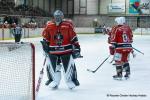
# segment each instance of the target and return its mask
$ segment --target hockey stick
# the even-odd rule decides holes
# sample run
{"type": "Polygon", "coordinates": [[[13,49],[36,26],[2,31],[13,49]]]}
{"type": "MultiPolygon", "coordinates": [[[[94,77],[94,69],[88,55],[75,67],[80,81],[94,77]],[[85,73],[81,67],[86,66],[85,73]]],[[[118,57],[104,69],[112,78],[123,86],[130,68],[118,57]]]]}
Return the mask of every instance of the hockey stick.
{"type": "Polygon", "coordinates": [[[101,67],[104,63],[111,55],[109,55],[97,68],[95,70],[87,69],[87,71],[94,73],[101,67]]]}
{"type": "Polygon", "coordinates": [[[140,53],[144,55],[144,53],[137,49],[133,47],[132,46],[133,49],[140,53]]]}
{"type": "Polygon", "coordinates": [[[36,98],[39,91],[40,86],[43,78],[44,72],[44,68],[46,61],[47,56],[45,56],[45,57],[42,68],[40,72],[40,74],[38,80],[38,81],[35,92],[35,96],[36,98]]]}

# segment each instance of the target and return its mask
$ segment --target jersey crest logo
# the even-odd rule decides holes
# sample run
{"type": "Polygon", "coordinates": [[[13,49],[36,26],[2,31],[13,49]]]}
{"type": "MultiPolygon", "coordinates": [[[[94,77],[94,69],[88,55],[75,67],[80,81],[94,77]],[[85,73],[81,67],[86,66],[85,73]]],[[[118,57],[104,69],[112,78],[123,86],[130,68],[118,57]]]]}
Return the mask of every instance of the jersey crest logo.
{"type": "Polygon", "coordinates": [[[54,37],[54,39],[57,45],[60,46],[62,45],[63,39],[63,35],[61,33],[57,33],[54,37]]]}

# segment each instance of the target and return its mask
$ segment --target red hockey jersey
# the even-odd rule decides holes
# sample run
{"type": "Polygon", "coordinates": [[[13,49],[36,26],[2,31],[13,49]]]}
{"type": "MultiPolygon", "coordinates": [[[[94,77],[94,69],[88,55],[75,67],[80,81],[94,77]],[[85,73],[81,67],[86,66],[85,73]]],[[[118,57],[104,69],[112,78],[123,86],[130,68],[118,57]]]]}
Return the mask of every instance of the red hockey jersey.
{"type": "Polygon", "coordinates": [[[79,45],[76,33],[75,34],[73,23],[72,25],[71,21],[70,21],[64,20],[66,21],[62,21],[59,26],[55,26],[57,25],[53,22],[52,21],[47,23],[47,25],[42,34],[43,38],[47,41],[51,43],[49,45],[50,49],[49,53],[52,54],[67,54],[72,52],[73,51],[73,47],[75,46],[80,48],[80,45],[79,45]]]}
{"type": "Polygon", "coordinates": [[[115,44],[116,46],[116,48],[132,48],[131,43],[133,42],[133,38],[132,40],[133,36],[132,31],[129,26],[125,25],[118,25],[114,27],[113,27],[111,32],[110,33],[110,39],[109,43],[111,44],[115,44]]]}

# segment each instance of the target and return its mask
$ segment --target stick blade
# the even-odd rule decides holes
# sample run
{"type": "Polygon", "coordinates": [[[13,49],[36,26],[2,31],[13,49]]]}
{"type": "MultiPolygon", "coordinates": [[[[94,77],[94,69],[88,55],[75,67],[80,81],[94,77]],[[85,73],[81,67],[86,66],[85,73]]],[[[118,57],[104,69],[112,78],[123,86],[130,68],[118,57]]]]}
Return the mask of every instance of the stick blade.
{"type": "Polygon", "coordinates": [[[95,73],[95,71],[88,69],[86,70],[89,72],[95,73]]]}

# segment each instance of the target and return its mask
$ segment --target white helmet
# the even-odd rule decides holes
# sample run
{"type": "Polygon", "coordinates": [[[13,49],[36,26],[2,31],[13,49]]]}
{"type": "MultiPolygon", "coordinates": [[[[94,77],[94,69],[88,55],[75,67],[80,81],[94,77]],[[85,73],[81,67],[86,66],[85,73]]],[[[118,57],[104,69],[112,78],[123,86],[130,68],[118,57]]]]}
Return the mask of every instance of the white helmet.
{"type": "Polygon", "coordinates": [[[118,25],[121,25],[125,24],[125,17],[116,17],[115,20],[116,21],[118,25]]]}
{"type": "Polygon", "coordinates": [[[64,17],[64,15],[62,11],[58,10],[56,10],[53,15],[56,25],[59,25],[62,21],[64,17]]]}

